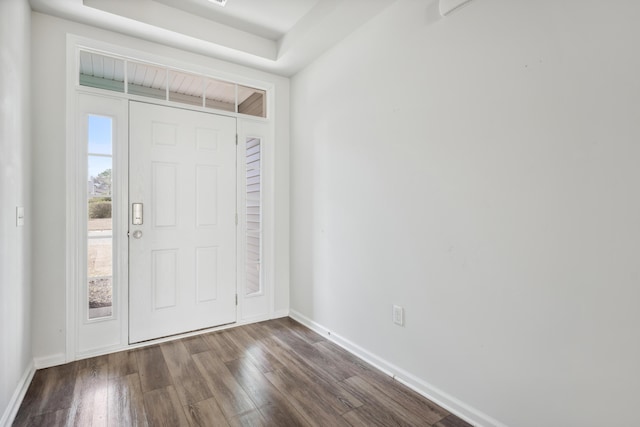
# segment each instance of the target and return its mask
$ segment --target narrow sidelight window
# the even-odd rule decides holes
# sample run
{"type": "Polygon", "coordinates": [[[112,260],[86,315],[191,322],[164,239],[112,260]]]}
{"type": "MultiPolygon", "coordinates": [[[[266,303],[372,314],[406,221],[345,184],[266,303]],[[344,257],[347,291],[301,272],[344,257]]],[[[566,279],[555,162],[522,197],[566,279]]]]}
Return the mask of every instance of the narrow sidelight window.
{"type": "Polygon", "coordinates": [[[113,194],[112,190],[113,174],[113,118],[96,115],[88,115],[87,201],[88,226],[87,231],[87,298],[89,319],[113,316],[113,269],[112,208],[113,194]]]}
{"type": "Polygon", "coordinates": [[[262,293],[261,268],[262,244],[261,228],[262,210],[261,187],[261,140],[258,138],[247,138],[246,143],[246,219],[247,229],[246,233],[247,249],[246,257],[247,261],[246,268],[246,289],[245,294],[248,296],[262,293]]]}

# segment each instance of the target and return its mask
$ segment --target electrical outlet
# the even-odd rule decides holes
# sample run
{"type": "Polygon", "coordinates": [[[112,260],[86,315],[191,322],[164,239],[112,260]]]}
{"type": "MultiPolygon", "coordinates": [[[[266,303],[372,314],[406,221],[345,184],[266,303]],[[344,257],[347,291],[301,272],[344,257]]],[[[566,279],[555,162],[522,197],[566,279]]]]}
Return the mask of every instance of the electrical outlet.
{"type": "Polygon", "coordinates": [[[404,326],[404,311],[403,307],[397,305],[393,305],[393,322],[398,325],[400,326],[404,326]]]}

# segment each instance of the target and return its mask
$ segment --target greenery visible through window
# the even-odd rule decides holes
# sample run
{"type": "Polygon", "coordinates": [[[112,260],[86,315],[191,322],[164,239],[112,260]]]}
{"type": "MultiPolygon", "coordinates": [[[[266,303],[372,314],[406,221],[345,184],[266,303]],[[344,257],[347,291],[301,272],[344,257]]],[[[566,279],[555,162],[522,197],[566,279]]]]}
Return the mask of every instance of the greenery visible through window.
{"type": "Polygon", "coordinates": [[[93,319],[112,316],[113,312],[113,250],[112,237],[113,163],[113,118],[95,115],[88,115],[88,123],[87,194],[87,291],[89,319],[93,319]]]}

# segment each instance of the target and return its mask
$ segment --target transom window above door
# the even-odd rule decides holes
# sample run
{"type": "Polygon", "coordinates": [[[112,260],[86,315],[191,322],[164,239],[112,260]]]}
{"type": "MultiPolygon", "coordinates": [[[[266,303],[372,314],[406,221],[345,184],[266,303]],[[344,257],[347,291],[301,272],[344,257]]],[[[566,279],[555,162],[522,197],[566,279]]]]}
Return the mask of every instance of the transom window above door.
{"type": "Polygon", "coordinates": [[[185,72],[168,67],[82,50],[79,59],[79,84],[83,86],[174,102],[207,108],[266,118],[266,90],[246,86],[201,75],[185,72]]]}

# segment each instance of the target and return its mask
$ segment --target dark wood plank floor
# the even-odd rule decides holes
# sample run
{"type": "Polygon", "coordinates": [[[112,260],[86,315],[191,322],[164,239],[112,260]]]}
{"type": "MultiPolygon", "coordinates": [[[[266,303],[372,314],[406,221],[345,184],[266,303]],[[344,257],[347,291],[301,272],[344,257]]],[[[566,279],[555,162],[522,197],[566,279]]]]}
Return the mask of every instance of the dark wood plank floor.
{"type": "Polygon", "coordinates": [[[464,427],[469,425],[317,334],[289,318],[284,318],[235,328],[85,360],[37,371],[17,415],[14,426],[262,426],[413,426],[464,427]]]}

